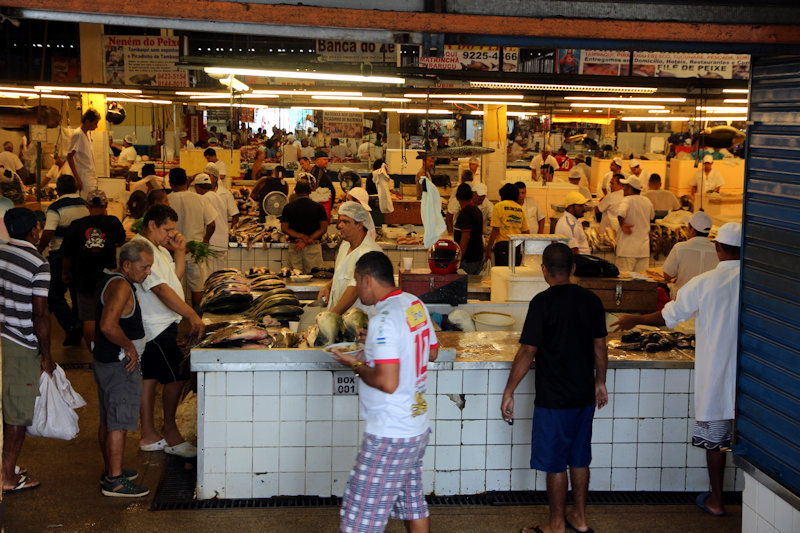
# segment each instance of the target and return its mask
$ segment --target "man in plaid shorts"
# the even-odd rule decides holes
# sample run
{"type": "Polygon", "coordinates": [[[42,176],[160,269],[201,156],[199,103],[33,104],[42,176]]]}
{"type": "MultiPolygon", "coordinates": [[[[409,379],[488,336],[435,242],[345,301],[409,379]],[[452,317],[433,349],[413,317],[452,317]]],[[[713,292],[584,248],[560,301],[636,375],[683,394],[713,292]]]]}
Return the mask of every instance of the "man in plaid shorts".
{"type": "Polygon", "coordinates": [[[361,378],[360,397],[361,413],[366,421],[366,430],[359,454],[343,499],[340,530],[344,533],[367,533],[384,531],[389,518],[404,520],[407,531],[414,533],[429,533],[429,514],[422,485],[422,462],[430,432],[425,398],[428,362],[435,360],[438,354],[438,344],[428,310],[416,296],[402,292],[395,287],[392,262],[383,252],[373,251],[362,256],[355,265],[355,277],[358,296],[364,305],[375,305],[375,312],[369,323],[364,350],[355,357],[333,350],[339,362],[349,367],[361,378]]]}

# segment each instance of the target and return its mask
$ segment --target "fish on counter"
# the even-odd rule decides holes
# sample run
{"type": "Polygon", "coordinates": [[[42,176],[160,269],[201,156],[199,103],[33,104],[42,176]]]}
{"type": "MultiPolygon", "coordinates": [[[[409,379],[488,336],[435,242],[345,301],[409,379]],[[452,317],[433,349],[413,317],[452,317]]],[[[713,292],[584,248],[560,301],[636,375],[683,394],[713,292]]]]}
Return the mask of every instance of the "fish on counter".
{"type": "Polygon", "coordinates": [[[234,323],[213,331],[205,336],[202,340],[195,345],[195,348],[207,348],[211,347],[220,348],[225,348],[240,347],[249,343],[255,343],[267,346],[272,344],[273,339],[269,332],[265,327],[254,324],[236,324],[234,323]]]}
{"type": "Polygon", "coordinates": [[[329,345],[340,341],[344,331],[344,323],[341,315],[328,311],[323,311],[316,316],[316,324],[310,327],[306,334],[306,341],[309,346],[315,346],[320,347],[329,345]]]}
{"type": "Polygon", "coordinates": [[[451,159],[485,155],[494,152],[495,149],[486,147],[474,146],[459,146],[457,147],[450,147],[417,153],[417,159],[423,159],[429,157],[449,158],[451,159]]]}
{"type": "Polygon", "coordinates": [[[248,308],[253,300],[250,283],[237,269],[222,269],[211,274],[206,280],[202,298],[198,309],[204,313],[208,312],[222,314],[240,312],[248,308]]]}
{"type": "Polygon", "coordinates": [[[353,342],[359,340],[358,333],[361,329],[366,330],[369,322],[369,318],[366,312],[356,307],[352,307],[342,315],[343,327],[343,335],[344,341],[353,342]]]}

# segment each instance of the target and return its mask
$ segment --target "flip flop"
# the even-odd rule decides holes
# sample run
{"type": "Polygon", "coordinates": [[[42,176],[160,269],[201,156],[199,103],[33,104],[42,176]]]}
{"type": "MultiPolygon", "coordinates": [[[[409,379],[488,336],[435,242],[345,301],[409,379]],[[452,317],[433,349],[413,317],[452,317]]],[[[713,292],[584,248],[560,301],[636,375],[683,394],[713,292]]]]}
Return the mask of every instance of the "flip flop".
{"type": "Polygon", "coordinates": [[[519,533],[525,533],[525,529],[531,530],[535,533],[543,533],[543,531],[537,526],[539,525],[535,525],[530,527],[521,529],[519,533]]]}
{"type": "Polygon", "coordinates": [[[718,512],[713,511],[706,505],[706,501],[713,495],[709,492],[699,493],[696,499],[696,505],[709,514],[716,517],[721,517],[727,514],[723,511],[718,513],[718,512]]]}
{"type": "Polygon", "coordinates": [[[156,442],[148,444],[140,444],[139,449],[146,452],[162,451],[167,445],[167,440],[163,438],[156,442]]]}
{"type": "Polygon", "coordinates": [[[591,528],[587,528],[586,530],[582,531],[578,529],[571,524],[565,516],[565,527],[570,530],[580,533],[594,533],[594,530],[591,528]]]}
{"type": "Polygon", "coordinates": [[[25,475],[27,474],[27,470],[26,468],[15,465],[15,471],[14,469],[15,474],[20,475],[25,475]]]}
{"type": "Polygon", "coordinates": [[[40,486],[40,482],[34,481],[28,478],[27,475],[22,475],[14,488],[10,489],[3,489],[3,494],[13,493],[18,492],[35,489],[40,486]]]}

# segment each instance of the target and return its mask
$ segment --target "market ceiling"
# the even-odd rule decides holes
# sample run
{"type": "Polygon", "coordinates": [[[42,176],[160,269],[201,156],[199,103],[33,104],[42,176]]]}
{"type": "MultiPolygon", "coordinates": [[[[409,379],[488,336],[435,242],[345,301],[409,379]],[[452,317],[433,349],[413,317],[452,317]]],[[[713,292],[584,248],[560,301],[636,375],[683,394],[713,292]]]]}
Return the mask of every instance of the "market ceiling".
{"type": "Polygon", "coordinates": [[[752,3],[739,0],[730,0],[721,5],[710,0],[691,2],[624,2],[499,0],[489,3],[478,0],[450,0],[393,2],[390,10],[382,10],[374,2],[371,9],[363,9],[364,3],[353,0],[306,2],[225,2],[210,0],[111,2],[104,0],[0,0],[0,5],[10,8],[9,15],[25,18],[171,28],[298,37],[421,44],[426,36],[455,36],[460,43],[489,44],[497,37],[504,37],[506,43],[521,46],[564,46],[613,48],[671,50],[692,44],[692,50],[747,53],[776,51],[800,44],[800,6],[788,0],[752,3]]]}

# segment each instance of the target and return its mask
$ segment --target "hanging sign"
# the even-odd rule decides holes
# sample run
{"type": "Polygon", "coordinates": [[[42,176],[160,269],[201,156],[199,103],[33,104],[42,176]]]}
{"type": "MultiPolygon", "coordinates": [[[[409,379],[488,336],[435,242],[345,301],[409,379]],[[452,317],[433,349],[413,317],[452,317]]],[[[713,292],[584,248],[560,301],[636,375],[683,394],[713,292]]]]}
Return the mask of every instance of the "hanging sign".
{"type": "Polygon", "coordinates": [[[148,36],[128,36],[106,35],[102,38],[105,83],[115,85],[160,86],[165,87],[188,87],[188,71],[178,69],[180,37],[148,36]]]}
{"type": "Polygon", "coordinates": [[[748,79],[750,70],[750,56],[746,54],[679,53],[662,52],[633,52],[633,76],[689,78],[693,77],[711,79],[748,79]]]}
{"type": "Polygon", "coordinates": [[[519,72],[520,47],[503,47],[503,57],[502,70],[505,72],[519,72]]]}
{"type": "Polygon", "coordinates": [[[586,49],[559,49],[556,64],[556,72],[563,74],[600,75],[613,76],[628,75],[630,60],[630,52],[626,51],[586,49]]]}
{"type": "Polygon", "coordinates": [[[443,57],[420,57],[419,62],[420,67],[443,70],[468,70],[491,71],[499,71],[500,59],[500,46],[445,45],[443,57]]]}
{"type": "Polygon", "coordinates": [[[363,113],[355,112],[331,111],[323,111],[323,135],[338,138],[361,138],[363,133],[363,113]]]}
{"type": "Polygon", "coordinates": [[[332,40],[316,40],[316,53],[327,62],[349,62],[396,63],[396,45],[367,42],[332,40]]]}

